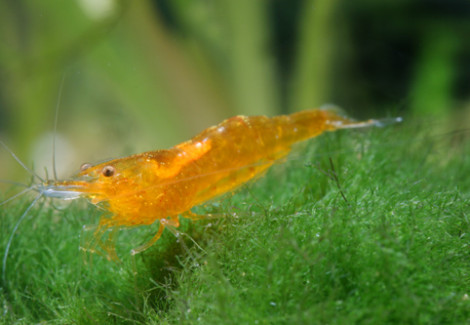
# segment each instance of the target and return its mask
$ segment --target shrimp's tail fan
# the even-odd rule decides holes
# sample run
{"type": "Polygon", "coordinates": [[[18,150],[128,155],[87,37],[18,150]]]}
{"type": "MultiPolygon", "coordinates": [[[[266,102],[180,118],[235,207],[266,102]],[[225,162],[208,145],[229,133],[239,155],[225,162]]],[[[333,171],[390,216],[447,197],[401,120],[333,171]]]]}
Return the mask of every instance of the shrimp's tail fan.
{"type": "Polygon", "coordinates": [[[336,121],[332,121],[331,123],[338,129],[358,128],[375,127],[383,127],[394,124],[403,122],[403,117],[389,117],[391,118],[374,119],[358,122],[350,121],[352,122],[336,121]]]}
{"type": "Polygon", "coordinates": [[[378,119],[371,119],[364,121],[357,121],[350,119],[342,108],[336,105],[332,104],[325,104],[319,109],[332,113],[333,118],[328,122],[331,125],[333,125],[334,129],[362,128],[371,127],[383,127],[394,124],[403,122],[403,117],[390,117],[378,119]]]}

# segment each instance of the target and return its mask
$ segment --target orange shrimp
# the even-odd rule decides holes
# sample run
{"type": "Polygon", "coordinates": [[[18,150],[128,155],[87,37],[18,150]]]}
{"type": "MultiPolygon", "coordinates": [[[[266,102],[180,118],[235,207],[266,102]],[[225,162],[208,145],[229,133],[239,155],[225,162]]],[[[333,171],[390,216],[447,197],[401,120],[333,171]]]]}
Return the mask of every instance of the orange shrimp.
{"type": "MultiPolygon", "coordinates": [[[[381,125],[399,121],[401,119],[370,120],[363,122],[355,122],[328,110],[306,110],[288,115],[282,115],[271,118],[264,116],[235,116],[205,130],[190,140],[167,150],[152,151],[113,160],[96,165],[83,164],[79,173],[70,180],[60,181],[47,181],[34,187],[43,196],[70,199],[85,197],[108,210],[110,216],[101,218],[99,227],[95,234],[98,242],[108,228],[114,228],[149,225],[159,221],[159,229],[153,238],[143,245],[131,251],[133,255],[143,251],[153,245],[160,237],[165,227],[175,228],[179,226],[179,216],[195,219],[202,218],[190,212],[192,208],[220,195],[231,191],[264,172],[276,162],[288,154],[293,144],[316,136],[323,132],[346,128],[355,128],[381,125]]],[[[107,250],[111,258],[115,257],[114,246],[100,245],[107,250]]]]}

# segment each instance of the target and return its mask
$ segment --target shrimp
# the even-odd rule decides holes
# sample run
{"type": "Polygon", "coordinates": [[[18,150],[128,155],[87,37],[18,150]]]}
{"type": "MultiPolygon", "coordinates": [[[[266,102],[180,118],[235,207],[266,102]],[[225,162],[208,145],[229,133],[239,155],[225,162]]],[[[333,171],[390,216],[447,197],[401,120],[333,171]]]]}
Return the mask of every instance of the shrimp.
{"type": "Polygon", "coordinates": [[[142,252],[153,245],[160,237],[165,228],[173,230],[179,226],[179,215],[194,220],[205,217],[191,213],[192,208],[225,193],[234,191],[243,184],[260,175],[289,153],[293,144],[312,138],[324,132],[347,128],[358,128],[372,126],[380,126],[401,121],[399,118],[355,122],[332,111],[319,109],[302,111],[288,115],[282,115],[270,118],[265,116],[235,116],[205,130],[191,139],[166,150],[150,151],[121,158],[94,165],[86,163],[82,165],[78,174],[70,179],[61,181],[43,181],[32,188],[41,196],[58,198],[69,200],[84,197],[90,200],[92,204],[102,207],[110,213],[101,218],[95,237],[102,247],[107,250],[112,259],[116,257],[113,243],[114,231],[108,236],[108,240],[104,246],[101,239],[108,229],[114,229],[159,223],[158,231],[150,241],[130,251],[132,255],[142,252]]]}

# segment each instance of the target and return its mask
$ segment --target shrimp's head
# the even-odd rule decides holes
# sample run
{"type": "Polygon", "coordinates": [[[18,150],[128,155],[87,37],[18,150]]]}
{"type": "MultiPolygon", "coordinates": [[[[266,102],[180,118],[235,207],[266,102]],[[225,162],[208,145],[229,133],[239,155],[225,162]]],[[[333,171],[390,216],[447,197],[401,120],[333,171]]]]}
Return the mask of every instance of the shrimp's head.
{"type": "Polygon", "coordinates": [[[120,225],[151,224],[155,219],[178,214],[187,210],[191,207],[188,202],[190,195],[181,195],[187,193],[188,185],[186,175],[182,171],[192,165],[192,161],[204,153],[179,150],[161,150],[139,154],[102,163],[97,165],[83,164],[78,174],[72,179],[58,183],[59,186],[54,186],[54,190],[58,193],[59,187],[66,188],[82,197],[90,199],[92,204],[100,204],[114,216],[113,222],[120,225]],[[187,181],[182,186],[182,179],[187,181]]]}
{"type": "Polygon", "coordinates": [[[134,157],[112,160],[101,164],[93,165],[86,163],[81,165],[79,174],[70,182],[80,187],[79,191],[82,191],[83,195],[91,199],[94,204],[102,201],[108,201],[117,198],[124,198],[130,195],[134,195],[142,185],[145,173],[141,172],[146,169],[144,165],[135,161],[134,157]]]}
{"type": "Polygon", "coordinates": [[[65,200],[75,199],[81,197],[85,197],[91,199],[93,203],[98,203],[102,201],[107,200],[118,192],[122,192],[122,188],[130,181],[125,172],[118,172],[119,168],[116,163],[110,162],[109,163],[101,164],[94,166],[88,163],[84,164],[80,167],[80,172],[75,176],[69,179],[60,181],[47,181],[34,187],[46,197],[58,198],[65,200]]]}

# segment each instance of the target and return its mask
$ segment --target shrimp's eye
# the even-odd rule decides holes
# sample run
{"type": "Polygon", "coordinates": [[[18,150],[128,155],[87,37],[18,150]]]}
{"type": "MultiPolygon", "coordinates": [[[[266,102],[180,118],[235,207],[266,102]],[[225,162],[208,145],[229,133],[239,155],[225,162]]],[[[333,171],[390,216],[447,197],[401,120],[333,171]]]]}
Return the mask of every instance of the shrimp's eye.
{"type": "Polygon", "coordinates": [[[80,171],[84,171],[90,168],[91,167],[93,166],[89,163],[83,163],[80,167],[80,171]]]}
{"type": "Polygon", "coordinates": [[[108,177],[113,176],[115,172],[115,168],[112,166],[108,166],[110,165],[106,166],[105,166],[102,171],[103,176],[108,177]]]}

